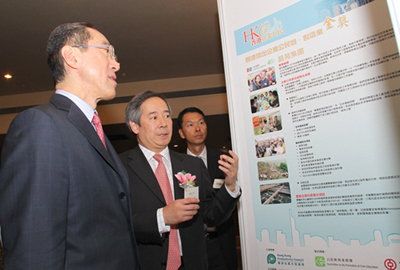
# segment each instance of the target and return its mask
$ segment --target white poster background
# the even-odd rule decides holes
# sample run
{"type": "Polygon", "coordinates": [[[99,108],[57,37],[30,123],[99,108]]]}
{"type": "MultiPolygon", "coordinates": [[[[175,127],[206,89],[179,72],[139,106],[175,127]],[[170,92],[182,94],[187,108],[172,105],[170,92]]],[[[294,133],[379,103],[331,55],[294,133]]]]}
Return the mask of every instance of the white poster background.
{"type": "MultiPolygon", "coordinates": [[[[304,54],[287,61],[291,63],[362,39],[391,28],[391,24],[385,1],[378,0],[346,13],[347,27],[324,30],[324,34],[305,41],[303,36],[323,28],[323,22],[240,55],[237,50],[234,32],[243,27],[294,4],[299,1],[286,1],[272,2],[219,0],[219,9],[229,107],[234,147],[240,157],[240,167],[239,176],[243,193],[239,210],[242,256],[245,269],[320,269],[322,262],[324,269],[397,269],[400,259],[400,237],[399,198],[395,195],[399,192],[400,158],[399,134],[400,130],[400,102],[395,93],[400,84],[398,74],[391,79],[386,79],[347,91],[338,91],[328,96],[311,99],[313,93],[317,96],[334,88],[355,83],[363,84],[365,80],[397,72],[399,68],[397,50],[393,38],[368,46],[329,60],[327,64],[314,67],[290,76],[279,74],[280,57],[296,48],[304,49],[304,54]],[[253,69],[257,73],[260,66],[275,66],[277,73],[277,84],[272,88],[279,92],[280,107],[268,113],[279,112],[282,118],[282,130],[271,134],[254,135],[252,119],[256,116],[262,116],[263,112],[251,113],[249,100],[253,93],[249,93],[247,82],[253,69]],[[297,196],[324,193],[324,197],[342,196],[347,194],[354,197],[374,193],[394,193],[393,199],[371,200],[362,204],[363,209],[386,209],[389,214],[381,214],[351,217],[335,216],[303,217],[298,213],[313,209],[296,207],[297,196]],[[281,81],[306,74],[308,79],[314,79],[340,70],[354,70],[352,75],[296,93],[286,92],[281,81]],[[306,141],[303,145],[317,158],[329,158],[328,164],[336,164],[339,169],[326,176],[310,176],[302,167],[301,159],[304,155],[298,145],[303,136],[306,141]],[[278,184],[289,183],[292,202],[288,204],[262,205],[260,199],[260,190],[263,185],[278,184]],[[283,159],[287,162],[289,176],[285,179],[260,181],[257,167],[258,161],[272,161],[283,159]],[[255,140],[268,140],[274,137],[284,137],[286,144],[286,154],[280,157],[256,158],[255,140]],[[288,50],[247,61],[246,59],[293,38],[297,40],[295,46],[288,50]],[[358,186],[324,188],[305,191],[304,186],[324,183],[329,181],[358,182],[358,186]],[[293,114],[302,115],[316,114],[325,110],[328,115],[295,122],[293,114]],[[356,66],[387,56],[389,62],[358,69],[356,66]],[[373,101],[374,94],[384,96],[389,90],[395,97],[386,97],[381,100],[373,101]],[[301,127],[304,123],[311,127],[306,137],[301,127]],[[388,177],[393,179],[379,181],[368,180],[388,177]],[[335,105],[340,112],[334,113],[335,105]],[[307,98],[311,101],[301,101],[307,98]]],[[[336,211],[348,211],[362,208],[348,205],[320,209],[336,211]]],[[[300,20],[308,14],[300,14],[292,20],[300,20]]],[[[253,92],[262,93],[263,89],[253,92]]]]}
{"type": "Polygon", "coordinates": [[[389,9],[391,16],[393,27],[396,34],[396,37],[398,48],[400,48],[400,1],[396,0],[387,0],[389,9]]]}

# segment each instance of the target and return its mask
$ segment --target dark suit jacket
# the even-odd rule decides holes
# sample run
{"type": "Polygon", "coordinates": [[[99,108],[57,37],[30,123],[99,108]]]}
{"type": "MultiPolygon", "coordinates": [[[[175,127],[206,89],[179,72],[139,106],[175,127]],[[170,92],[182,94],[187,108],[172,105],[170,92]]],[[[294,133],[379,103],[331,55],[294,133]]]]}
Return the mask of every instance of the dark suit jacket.
{"type": "Polygon", "coordinates": [[[93,127],[79,108],[66,97],[54,94],[49,104],[23,111],[12,123],[3,146],[0,174],[0,223],[2,230],[6,269],[75,269],[105,269],[139,269],[133,227],[131,222],[127,174],[111,144],[107,139],[108,151],[104,148],[93,127]]]}
{"type": "MultiPolygon", "coordinates": [[[[143,269],[155,270],[164,269],[167,261],[168,243],[168,235],[160,236],[158,229],[156,215],[157,209],[164,207],[166,204],[155,176],[148,162],[139,147],[122,154],[121,158],[127,169],[129,175],[132,200],[132,208],[135,233],[138,245],[139,255],[143,269]]],[[[197,176],[196,181],[199,187],[199,195],[201,200],[199,213],[194,216],[192,220],[182,223],[178,227],[182,243],[183,257],[183,262],[186,270],[207,270],[207,261],[204,231],[204,223],[210,224],[211,226],[216,225],[226,220],[235,207],[237,199],[232,198],[226,190],[222,189],[214,194],[206,168],[200,159],[176,152],[170,150],[173,175],[183,170],[197,176]]],[[[174,175],[174,187],[175,199],[183,198],[184,192],[174,175]]]]}
{"type": "Polygon", "coordinates": [[[211,180],[213,181],[215,178],[224,179],[225,177],[224,173],[218,168],[218,162],[219,158],[222,153],[218,150],[214,148],[208,147],[207,148],[207,168],[209,172],[211,180]]]}
{"type": "MultiPolygon", "coordinates": [[[[237,263],[236,240],[236,235],[234,223],[234,216],[232,214],[226,221],[221,224],[217,226],[217,236],[221,252],[224,259],[225,265],[228,269],[237,269],[237,263]]],[[[218,168],[218,162],[219,158],[222,153],[218,149],[207,147],[207,167],[212,181],[217,178],[220,179],[224,179],[225,177],[224,173],[218,168]]],[[[236,212],[233,213],[236,214],[236,212]]]]}

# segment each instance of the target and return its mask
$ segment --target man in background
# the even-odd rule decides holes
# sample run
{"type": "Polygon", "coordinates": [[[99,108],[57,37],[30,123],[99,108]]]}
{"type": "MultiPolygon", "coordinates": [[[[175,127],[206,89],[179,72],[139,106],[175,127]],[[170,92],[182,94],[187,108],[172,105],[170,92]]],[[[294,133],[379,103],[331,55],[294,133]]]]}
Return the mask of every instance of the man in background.
{"type": "Polygon", "coordinates": [[[4,142],[1,158],[0,179],[0,222],[5,260],[5,269],[85,270],[89,269],[104,270],[119,269],[132,270],[139,269],[136,247],[130,212],[130,203],[127,174],[113,147],[104,134],[96,109],[97,103],[101,100],[110,100],[116,96],[116,72],[121,68],[115,57],[114,49],[105,36],[88,23],[66,23],[55,28],[50,35],[47,45],[48,64],[51,70],[56,90],[49,103],[26,110],[17,116],[11,124],[4,142]]]}
{"type": "Polygon", "coordinates": [[[230,156],[222,155],[219,161],[220,168],[226,175],[224,184],[217,193],[213,191],[207,170],[202,161],[197,158],[172,151],[168,147],[172,134],[172,122],[169,105],[163,97],[156,93],[148,91],[137,95],[128,104],[126,110],[126,122],[131,131],[136,134],[139,145],[135,148],[122,154],[121,158],[127,169],[129,176],[132,195],[132,209],[134,226],[142,269],[155,270],[208,270],[207,262],[204,224],[215,226],[225,221],[231,214],[235,207],[240,191],[236,183],[238,164],[238,157],[230,150],[230,156]],[[187,178],[193,179],[198,188],[198,196],[185,196],[184,186],[180,185],[179,173],[184,173],[187,178]]]}
{"type": "MultiPolygon", "coordinates": [[[[3,252],[2,243],[1,239],[0,240],[0,270],[3,270],[4,269],[3,256],[3,252]]],[[[1,227],[0,229],[0,238],[1,238],[1,227]]]]}
{"type": "MultiPolygon", "coordinates": [[[[179,113],[178,120],[179,131],[180,137],[186,141],[187,145],[186,153],[189,155],[199,157],[205,164],[209,172],[214,190],[217,191],[224,183],[224,173],[218,167],[218,161],[222,153],[218,150],[210,147],[206,147],[205,143],[207,136],[207,126],[204,113],[199,108],[193,107],[187,107],[179,113]]],[[[222,224],[215,227],[207,227],[207,247],[209,270],[226,270],[237,269],[237,259],[235,235],[235,230],[233,216],[230,216],[228,220],[222,224]]]]}

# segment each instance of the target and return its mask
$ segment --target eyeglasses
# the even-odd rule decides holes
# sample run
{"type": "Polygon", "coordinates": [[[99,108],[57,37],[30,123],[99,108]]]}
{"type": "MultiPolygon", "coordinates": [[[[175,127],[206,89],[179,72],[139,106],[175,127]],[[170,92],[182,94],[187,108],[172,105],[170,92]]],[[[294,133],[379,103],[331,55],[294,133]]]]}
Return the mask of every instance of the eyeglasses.
{"type": "Polygon", "coordinates": [[[74,45],[71,47],[82,48],[95,48],[102,49],[106,50],[108,54],[112,59],[117,61],[117,56],[116,56],[114,47],[110,44],[100,44],[96,45],[95,44],[91,45],[74,45]]]}

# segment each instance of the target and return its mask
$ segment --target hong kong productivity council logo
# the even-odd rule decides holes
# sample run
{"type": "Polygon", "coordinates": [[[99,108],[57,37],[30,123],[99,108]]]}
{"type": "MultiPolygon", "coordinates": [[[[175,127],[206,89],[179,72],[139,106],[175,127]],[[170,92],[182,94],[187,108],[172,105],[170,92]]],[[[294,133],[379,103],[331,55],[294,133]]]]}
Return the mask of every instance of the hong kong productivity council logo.
{"type": "Polygon", "coordinates": [[[321,256],[316,256],[315,259],[315,265],[318,267],[324,267],[326,266],[325,257],[321,256]]]}
{"type": "Polygon", "coordinates": [[[384,265],[387,270],[395,270],[397,269],[397,265],[395,261],[392,259],[389,258],[384,261],[384,265]]]}
{"type": "Polygon", "coordinates": [[[275,264],[276,260],[276,256],[273,254],[271,253],[267,255],[267,263],[270,264],[275,264]]]}

